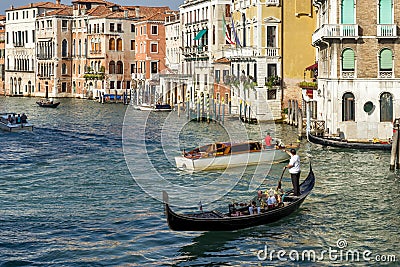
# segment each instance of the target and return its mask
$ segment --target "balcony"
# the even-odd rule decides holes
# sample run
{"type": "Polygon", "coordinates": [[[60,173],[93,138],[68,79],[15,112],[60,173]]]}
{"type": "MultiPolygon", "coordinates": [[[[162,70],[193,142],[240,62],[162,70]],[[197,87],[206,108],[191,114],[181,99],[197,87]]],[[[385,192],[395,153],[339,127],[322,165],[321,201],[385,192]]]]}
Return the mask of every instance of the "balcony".
{"type": "Polygon", "coordinates": [[[352,38],[357,39],[359,36],[358,27],[359,29],[358,24],[324,24],[312,34],[312,43],[314,44],[322,40],[323,39],[333,39],[338,38],[342,39],[347,38],[352,38]]]}
{"type": "Polygon", "coordinates": [[[279,1],[281,0],[266,0],[266,5],[268,6],[269,5],[273,5],[278,6],[279,5],[279,1]]]}
{"type": "Polygon", "coordinates": [[[394,77],[393,72],[392,70],[387,70],[389,71],[379,71],[379,78],[385,79],[389,79],[394,77]]]}
{"type": "Polygon", "coordinates": [[[396,24],[378,24],[377,27],[377,37],[380,38],[397,38],[397,28],[396,24]]]}
{"type": "Polygon", "coordinates": [[[355,71],[353,70],[351,71],[341,71],[341,78],[346,79],[354,79],[355,77],[355,71]]]}

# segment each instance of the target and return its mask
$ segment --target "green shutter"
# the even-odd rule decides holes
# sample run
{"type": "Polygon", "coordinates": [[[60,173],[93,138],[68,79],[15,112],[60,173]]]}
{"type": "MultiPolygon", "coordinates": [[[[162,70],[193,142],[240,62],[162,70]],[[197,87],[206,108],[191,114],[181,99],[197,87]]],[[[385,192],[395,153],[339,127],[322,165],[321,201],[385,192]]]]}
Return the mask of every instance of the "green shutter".
{"type": "Polygon", "coordinates": [[[355,58],[354,51],[351,49],[346,49],[343,51],[342,60],[342,70],[347,71],[356,69],[355,68],[355,58]]]}
{"type": "Polygon", "coordinates": [[[380,0],[379,7],[379,24],[393,24],[392,19],[392,0],[380,0]]]}
{"type": "Polygon", "coordinates": [[[341,15],[342,13],[341,22],[343,24],[353,24],[355,23],[354,16],[354,0],[342,0],[342,10],[341,15]]]}
{"type": "Polygon", "coordinates": [[[380,70],[392,70],[392,54],[391,50],[387,49],[383,49],[380,54],[380,70]]]}

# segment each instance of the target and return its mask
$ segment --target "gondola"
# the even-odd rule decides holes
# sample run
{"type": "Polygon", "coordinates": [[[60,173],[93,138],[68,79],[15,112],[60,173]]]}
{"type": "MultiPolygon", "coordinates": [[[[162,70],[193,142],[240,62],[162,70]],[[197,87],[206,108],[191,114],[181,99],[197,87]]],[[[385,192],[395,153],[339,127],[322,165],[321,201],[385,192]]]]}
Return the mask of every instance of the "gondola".
{"type": "MultiPolygon", "coordinates": [[[[284,199],[284,205],[255,215],[245,215],[235,216],[230,212],[226,213],[222,213],[218,211],[200,212],[189,214],[176,214],[169,206],[168,194],[163,190],[163,200],[168,224],[171,229],[177,231],[231,231],[271,223],[279,220],[291,214],[297,210],[312,190],[315,183],[315,177],[310,164],[310,170],[307,177],[300,186],[301,194],[299,197],[290,196],[291,190],[285,193],[287,194],[284,199]]],[[[245,206],[244,210],[248,208],[245,206]]]]}
{"type": "Polygon", "coordinates": [[[47,100],[48,101],[44,100],[39,101],[35,102],[41,107],[55,108],[61,103],[59,102],[55,102],[47,100]]]}
{"type": "Polygon", "coordinates": [[[343,140],[339,138],[335,138],[319,137],[313,135],[309,133],[308,136],[308,140],[313,143],[325,146],[337,147],[341,148],[358,149],[379,150],[391,150],[391,144],[389,143],[376,143],[348,142],[347,140],[343,140]]]}

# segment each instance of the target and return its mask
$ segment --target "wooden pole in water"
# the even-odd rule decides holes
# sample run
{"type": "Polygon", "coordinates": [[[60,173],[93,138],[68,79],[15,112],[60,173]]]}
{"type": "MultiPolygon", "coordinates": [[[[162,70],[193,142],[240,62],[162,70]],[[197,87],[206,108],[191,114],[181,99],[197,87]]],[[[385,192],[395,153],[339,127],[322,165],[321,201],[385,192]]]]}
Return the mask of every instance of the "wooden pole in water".
{"type": "Polygon", "coordinates": [[[223,101],[222,106],[222,123],[224,123],[225,111],[225,104],[223,101]]]}
{"type": "Polygon", "coordinates": [[[393,130],[392,145],[390,163],[390,170],[394,170],[395,169],[396,157],[398,156],[398,152],[399,130],[399,123],[398,119],[395,119],[393,130]]]}
{"type": "Polygon", "coordinates": [[[397,161],[396,166],[397,169],[400,169],[400,132],[399,134],[400,128],[399,121],[397,121],[396,128],[397,128],[396,131],[398,133],[397,136],[397,150],[396,157],[397,161]]]}
{"type": "Polygon", "coordinates": [[[299,107],[298,114],[298,139],[301,140],[302,140],[303,128],[303,118],[302,111],[299,107]]]}
{"type": "Polygon", "coordinates": [[[291,100],[288,100],[287,116],[286,121],[287,124],[290,124],[290,120],[291,106],[291,100]]]}
{"type": "Polygon", "coordinates": [[[292,125],[293,123],[293,100],[290,100],[290,106],[289,121],[289,125],[292,125]]]}

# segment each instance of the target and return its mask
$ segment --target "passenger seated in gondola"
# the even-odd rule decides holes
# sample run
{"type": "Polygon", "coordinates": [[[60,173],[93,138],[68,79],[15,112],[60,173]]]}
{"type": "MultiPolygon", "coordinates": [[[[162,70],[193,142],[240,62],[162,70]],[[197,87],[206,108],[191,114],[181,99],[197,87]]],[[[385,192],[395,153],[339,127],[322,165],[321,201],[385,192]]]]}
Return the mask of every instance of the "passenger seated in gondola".
{"type": "Polygon", "coordinates": [[[7,119],[8,123],[12,124],[13,123],[13,119],[11,115],[12,114],[9,114],[7,119]]]}
{"type": "Polygon", "coordinates": [[[275,196],[275,192],[271,189],[268,193],[269,196],[268,197],[267,201],[268,209],[272,209],[276,207],[277,205],[277,200],[275,196]]]}
{"type": "Polygon", "coordinates": [[[25,113],[22,113],[21,118],[21,123],[27,123],[27,117],[25,113]]]}
{"type": "Polygon", "coordinates": [[[257,210],[257,214],[260,214],[261,212],[261,208],[264,207],[265,203],[265,197],[260,189],[257,193],[257,196],[253,198],[249,207],[249,211],[250,215],[253,214],[255,214],[256,209],[257,210]]]}
{"type": "Polygon", "coordinates": [[[16,124],[21,124],[21,119],[20,114],[18,114],[16,120],[16,124]]]}

